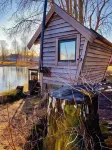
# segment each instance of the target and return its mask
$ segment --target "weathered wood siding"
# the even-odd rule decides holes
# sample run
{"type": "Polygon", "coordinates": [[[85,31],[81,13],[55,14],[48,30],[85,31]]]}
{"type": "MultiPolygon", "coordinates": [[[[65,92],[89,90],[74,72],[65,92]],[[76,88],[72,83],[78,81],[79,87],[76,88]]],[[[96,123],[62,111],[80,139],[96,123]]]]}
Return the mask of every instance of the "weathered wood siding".
{"type": "MultiPolygon", "coordinates": [[[[67,39],[67,36],[73,36],[73,37],[80,34],[77,30],[76,30],[63,19],[57,15],[55,14],[54,14],[46,28],[44,36],[44,43],[43,48],[44,46],[43,53],[43,67],[47,67],[51,68],[51,73],[50,77],[43,76],[43,83],[55,84],[60,85],[68,83],[73,83],[74,80],[75,82],[75,77],[77,69],[77,66],[73,64],[70,64],[66,62],[60,64],[56,64],[56,40],[57,38],[66,37],[67,39]]],[[[85,38],[81,35],[80,36],[80,54],[81,54],[85,40],[85,38]]]]}
{"type": "Polygon", "coordinates": [[[92,83],[92,84],[96,83],[100,81],[104,78],[109,62],[110,59],[112,54],[112,51],[107,45],[99,43],[98,41],[95,42],[91,44],[91,43],[88,44],[86,53],[82,69],[81,73],[81,77],[82,77],[84,82],[84,80],[87,81],[88,83],[92,83]]]}

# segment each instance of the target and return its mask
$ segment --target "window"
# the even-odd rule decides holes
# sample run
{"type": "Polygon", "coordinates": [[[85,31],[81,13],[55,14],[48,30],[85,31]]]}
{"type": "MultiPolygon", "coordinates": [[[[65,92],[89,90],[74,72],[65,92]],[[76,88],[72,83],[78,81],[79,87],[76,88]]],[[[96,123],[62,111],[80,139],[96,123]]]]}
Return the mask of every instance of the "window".
{"type": "Polygon", "coordinates": [[[58,43],[59,41],[58,46],[59,46],[58,49],[59,50],[58,55],[58,61],[75,61],[76,59],[76,39],[70,39],[68,40],[59,40],[58,43]]]}

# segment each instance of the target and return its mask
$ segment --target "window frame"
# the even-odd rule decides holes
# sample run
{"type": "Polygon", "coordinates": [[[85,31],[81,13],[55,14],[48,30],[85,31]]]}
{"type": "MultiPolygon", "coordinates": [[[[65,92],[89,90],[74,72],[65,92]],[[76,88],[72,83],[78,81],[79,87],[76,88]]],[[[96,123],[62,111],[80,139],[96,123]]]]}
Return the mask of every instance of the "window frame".
{"type": "Polygon", "coordinates": [[[62,36],[58,38],[56,38],[56,46],[55,53],[56,51],[55,58],[55,65],[65,66],[66,65],[74,66],[75,64],[75,67],[78,63],[79,55],[80,48],[80,44],[81,38],[80,40],[81,36],[80,34],[78,34],[74,35],[70,36],[72,35],[69,36],[68,34],[67,38],[64,36],[62,36]],[[70,40],[71,39],[76,39],[76,52],[75,50],[76,54],[76,57],[75,55],[76,60],[74,61],[75,60],[71,61],[67,61],[69,60],[66,61],[65,60],[63,61],[59,61],[58,57],[59,55],[59,49],[58,51],[59,47],[59,41],[62,40],[70,40]]]}
{"type": "Polygon", "coordinates": [[[58,62],[75,62],[76,60],[76,49],[77,45],[76,47],[77,39],[75,38],[71,38],[69,39],[59,39],[58,42],[58,62]],[[69,41],[74,41],[75,43],[75,49],[74,47],[75,55],[75,59],[73,60],[68,60],[70,59],[66,60],[61,60],[60,57],[61,50],[60,47],[60,41],[63,41],[61,42],[66,41],[66,42],[69,41]]]}

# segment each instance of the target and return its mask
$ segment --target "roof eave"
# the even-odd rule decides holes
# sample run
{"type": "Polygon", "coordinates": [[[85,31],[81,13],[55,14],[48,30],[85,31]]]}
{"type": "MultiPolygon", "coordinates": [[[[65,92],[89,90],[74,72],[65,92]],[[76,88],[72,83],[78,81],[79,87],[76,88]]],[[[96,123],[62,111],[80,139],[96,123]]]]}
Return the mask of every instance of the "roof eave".
{"type": "Polygon", "coordinates": [[[110,42],[106,39],[102,37],[97,37],[97,39],[104,43],[112,48],[112,43],[110,42]]]}
{"type": "MultiPolygon", "coordinates": [[[[39,27],[31,39],[27,46],[29,50],[30,49],[31,49],[32,46],[40,35],[41,34],[42,26],[42,22],[39,27]]],[[[46,17],[46,25],[53,14],[54,12],[54,4],[48,13],[46,17]]]]}

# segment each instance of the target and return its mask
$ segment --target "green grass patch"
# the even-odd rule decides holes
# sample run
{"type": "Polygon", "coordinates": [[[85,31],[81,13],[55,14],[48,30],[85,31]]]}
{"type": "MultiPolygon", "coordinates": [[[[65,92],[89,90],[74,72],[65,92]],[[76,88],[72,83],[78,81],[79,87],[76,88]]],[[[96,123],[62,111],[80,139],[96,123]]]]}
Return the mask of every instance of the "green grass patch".
{"type": "Polygon", "coordinates": [[[80,110],[80,108],[74,108],[74,106],[72,105],[65,105],[64,112],[63,114],[57,113],[52,110],[52,112],[50,116],[49,117],[49,131],[47,136],[44,141],[44,149],[48,148],[50,150],[67,150],[76,149],[76,144],[79,140],[79,136],[78,138],[77,135],[75,131],[75,129],[78,129],[80,123],[79,122],[79,118],[78,118],[80,110]]]}
{"type": "Polygon", "coordinates": [[[18,90],[14,89],[7,91],[1,93],[2,96],[15,96],[18,92],[18,90]]]}
{"type": "Polygon", "coordinates": [[[14,89],[9,91],[3,92],[1,93],[0,102],[0,104],[12,103],[13,102],[20,99],[21,96],[20,91],[21,90],[18,90],[14,89]]]}
{"type": "Polygon", "coordinates": [[[108,129],[106,124],[105,126],[106,122],[104,121],[100,121],[100,128],[102,133],[104,133],[108,132],[108,129]]]}

